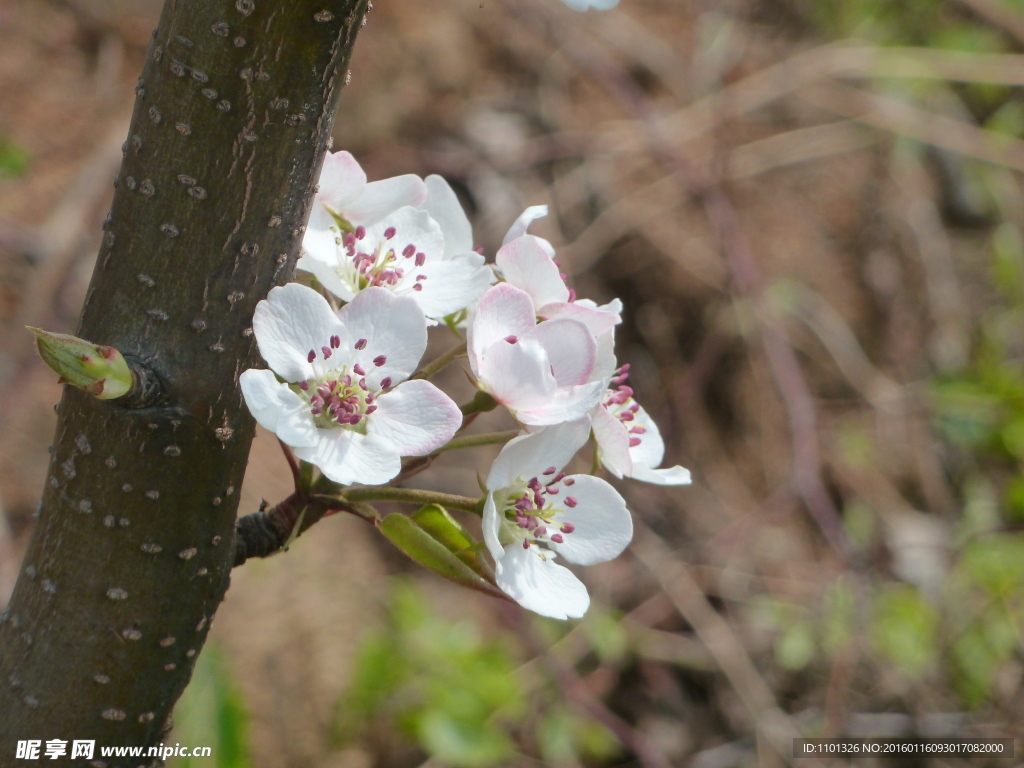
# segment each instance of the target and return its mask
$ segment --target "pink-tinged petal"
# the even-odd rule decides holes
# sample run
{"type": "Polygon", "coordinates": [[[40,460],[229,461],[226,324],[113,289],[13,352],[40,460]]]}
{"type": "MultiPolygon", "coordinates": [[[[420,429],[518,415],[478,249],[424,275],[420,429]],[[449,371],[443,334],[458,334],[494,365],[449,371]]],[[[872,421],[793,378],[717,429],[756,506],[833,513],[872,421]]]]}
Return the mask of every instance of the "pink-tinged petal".
{"type": "Polygon", "coordinates": [[[548,206],[543,205],[529,207],[520,215],[507,232],[503,240],[503,245],[508,243],[527,234],[527,231],[532,222],[548,215],[548,206]]]}
{"type": "Polygon", "coordinates": [[[644,408],[639,407],[634,414],[634,419],[629,423],[630,427],[645,429],[645,432],[634,435],[641,440],[638,444],[630,448],[630,455],[634,464],[643,464],[649,467],[657,467],[662,463],[664,456],[664,443],[657,425],[644,408]]]}
{"type": "Polygon", "coordinates": [[[495,280],[494,274],[479,254],[471,253],[445,260],[437,259],[427,262],[421,267],[408,272],[402,286],[408,285],[410,290],[417,276],[425,275],[426,279],[419,281],[423,289],[406,294],[415,299],[426,317],[440,320],[465,308],[479,299],[495,280]]]}
{"type": "Polygon", "coordinates": [[[483,294],[477,307],[470,320],[467,331],[467,343],[472,370],[479,375],[480,366],[484,352],[496,342],[510,336],[522,336],[536,325],[535,307],[528,293],[504,282],[492,287],[483,294]]]}
{"type": "Polygon", "coordinates": [[[523,338],[538,340],[547,353],[553,374],[559,387],[568,387],[585,383],[589,380],[597,358],[597,346],[594,337],[583,323],[568,319],[560,319],[540,323],[523,338]]]}
{"type": "Polygon", "coordinates": [[[527,410],[519,410],[516,414],[517,421],[529,426],[544,426],[579,420],[588,414],[599,403],[605,389],[605,384],[602,380],[558,390],[546,405],[527,410]]]}
{"type": "Polygon", "coordinates": [[[410,174],[369,183],[358,198],[348,204],[345,210],[345,216],[354,225],[363,225],[368,227],[401,208],[407,206],[417,207],[423,203],[427,195],[427,189],[422,179],[410,174]]]}
{"type": "Polygon", "coordinates": [[[425,455],[447,443],[461,426],[462,414],[458,406],[445,394],[434,385],[424,380],[407,381],[376,399],[378,409],[367,421],[367,431],[371,434],[376,434],[388,440],[401,456],[418,456],[425,455]]]}
{"type": "Polygon", "coordinates": [[[571,495],[577,502],[575,507],[567,508],[554,518],[554,523],[560,526],[570,522],[576,529],[563,535],[563,543],[550,542],[548,546],[556,551],[571,563],[582,565],[592,565],[610,560],[618,556],[632,540],[633,524],[624,499],[612,486],[603,480],[589,475],[575,475],[568,477],[574,481],[571,487],[559,482],[561,500],[571,495]]]}
{"type": "Polygon", "coordinates": [[[619,478],[631,476],[633,469],[633,462],[630,455],[629,435],[625,426],[603,405],[599,405],[591,413],[593,432],[597,445],[601,462],[613,475],[619,478]]]}
{"type": "Polygon", "coordinates": [[[312,289],[297,283],[272,288],[267,299],[259,302],[254,313],[253,328],[261,355],[275,372],[287,381],[296,382],[312,377],[318,368],[318,362],[312,364],[306,359],[310,350],[320,350],[322,346],[329,344],[332,335],[338,335],[347,344],[348,333],[323,297],[312,289]]]}
{"type": "Polygon", "coordinates": [[[440,226],[444,237],[444,258],[448,258],[472,252],[474,245],[471,225],[457,196],[445,179],[438,175],[430,175],[425,180],[427,195],[423,207],[440,226]]]}
{"type": "Polygon", "coordinates": [[[360,165],[348,151],[341,151],[326,154],[318,183],[319,188],[314,200],[314,208],[325,205],[342,215],[347,205],[359,197],[367,184],[367,178],[360,165]]]}
{"type": "Polygon", "coordinates": [[[564,302],[554,302],[539,305],[538,315],[549,320],[560,318],[568,318],[576,320],[585,324],[594,336],[604,333],[622,321],[620,315],[594,307],[589,307],[578,302],[574,303],[564,302]]]}
{"type": "Polygon", "coordinates": [[[546,353],[540,343],[532,339],[524,338],[513,344],[502,340],[494,344],[488,349],[478,372],[479,379],[488,392],[499,402],[514,411],[539,408],[548,404],[556,393],[557,385],[546,353]]]}
{"type": "Polygon", "coordinates": [[[368,485],[379,485],[387,482],[397,475],[401,469],[401,458],[388,441],[374,434],[363,434],[347,429],[319,430],[319,441],[314,448],[296,448],[294,452],[297,457],[316,466],[331,480],[346,485],[357,483],[368,485]]]}
{"type": "Polygon", "coordinates": [[[322,205],[314,204],[302,242],[302,250],[307,254],[331,265],[336,265],[338,260],[338,240],[341,234],[339,229],[334,219],[322,205]]]}
{"type": "Polygon", "coordinates": [[[670,468],[652,469],[641,463],[634,463],[632,479],[653,484],[666,486],[687,485],[692,482],[690,471],[678,465],[670,468]]]}
{"type": "Polygon", "coordinates": [[[278,380],[269,369],[248,369],[241,374],[239,382],[247,407],[260,425],[276,434],[286,443],[293,446],[314,446],[317,441],[317,431],[308,407],[302,398],[278,380]]]}
{"type": "Polygon", "coordinates": [[[569,301],[570,293],[559,273],[559,268],[541,246],[536,237],[524,236],[511,241],[502,246],[497,253],[495,262],[507,282],[529,293],[537,308],[553,303],[569,301]]]}
{"type": "Polygon", "coordinates": [[[500,542],[500,533],[502,522],[497,510],[493,493],[488,493],[485,503],[482,518],[482,529],[484,540],[489,552],[496,562],[500,561],[504,555],[504,549],[500,542]]]}
{"type": "Polygon", "coordinates": [[[597,357],[591,376],[592,381],[612,379],[618,367],[618,363],[614,351],[615,326],[595,336],[597,347],[597,357]]]}
{"type": "Polygon", "coordinates": [[[506,548],[504,557],[496,562],[496,580],[499,587],[523,607],[543,616],[562,620],[582,617],[589,607],[590,601],[586,588],[572,572],[554,562],[554,555],[549,552],[540,554],[538,548],[523,549],[520,545],[514,544],[506,548]]]}
{"type": "Polygon", "coordinates": [[[296,269],[311,273],[331,294],[346,302],[351,301],[355,295],[346,283],[340,279],[332,266],[311,253],[301,256],[296,265],[296,269]]]}
{"type": "Polygon", "coordinates": [[[514,438],[505,445],[492,465],[485,485],[491,492],[510,487],[535,477],[540,477],[546,469],[553,466],[557,472],[562,470],[589,438],[590,420],[585,418],[575,422],[556,425],[514,438]]]}
{"type": "Polygon", "coordinates": [[[376,389],[384,378],[390,377],[393,384],[401,383],[415,371],[426,348],[427,340],[426,322],[420,308],[412,298],[395,295],[384,288],[370,287],[358,293],[352,301],[340,310],[339,317],[348,330],[348,338],[356,342],[362,338],[368,341],[362,350],[353,350],[353,362],[360,364],[366,372],[367,384],[376,389]],[[386,359],[382,366],[375,363],[382,356],[386,359]]]}

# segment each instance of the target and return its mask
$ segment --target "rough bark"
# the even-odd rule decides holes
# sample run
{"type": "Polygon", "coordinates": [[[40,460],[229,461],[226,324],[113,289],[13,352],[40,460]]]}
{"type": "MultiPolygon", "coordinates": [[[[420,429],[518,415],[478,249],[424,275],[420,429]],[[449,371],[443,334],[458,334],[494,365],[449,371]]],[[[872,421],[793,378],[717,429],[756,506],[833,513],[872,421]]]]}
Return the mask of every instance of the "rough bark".
{"type": "MultiPolygon", "coordinates": [[[[162,405],[136,409],[67,389],[58,409],[59,421],[38,521],[12,600],[0,621],[0,766],[15,766],[15,741],[25,739],[95,739],[98,746],[159,744],[170,710],[184,688],[228,583],[235,555],[234,530],[238,493],[255,427],[238,390],[238,375],[257,362],[250,324],[255,304],[291,274],[352,46],[366,10],[366,0],[167,0],[136,91],[138,95],[113,204],[78,335],[94,342],[111,345],[149,366],[164,384],[162,405]]],[[[137,758],[105,761],[111,766],[153,763],[137,758]]]]}

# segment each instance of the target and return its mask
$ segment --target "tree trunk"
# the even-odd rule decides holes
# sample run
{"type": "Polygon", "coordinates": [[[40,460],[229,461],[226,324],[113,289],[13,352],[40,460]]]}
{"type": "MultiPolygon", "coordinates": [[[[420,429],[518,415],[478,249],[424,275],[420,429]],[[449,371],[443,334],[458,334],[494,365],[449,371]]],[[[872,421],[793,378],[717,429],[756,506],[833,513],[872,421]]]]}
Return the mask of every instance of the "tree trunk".
{"type": "MultiPolygon", "coordinates": [[[[254,428],[237,386],[239,373],[258,362],[250,323],[256,303],[292,273],[354,38],[367,9],[367,0],[167,0],[137,88],[137,100],[113,203],[78,335],[116,348],[152,370],[162,386],[158,398],[131,407],[68,388],[58,408],[59,421],[37,525],[9,606],[0,620],[0,767],[25,764],[14,757],[17,740],[94,739],[98,746],[147,746],[160,742],[172,707],[184,688],[228,583],[234,557],[234,525],[238,497],[254,428]]],[[[104,759],[107,765],[140,766],[154,759],[104,759]]]]}

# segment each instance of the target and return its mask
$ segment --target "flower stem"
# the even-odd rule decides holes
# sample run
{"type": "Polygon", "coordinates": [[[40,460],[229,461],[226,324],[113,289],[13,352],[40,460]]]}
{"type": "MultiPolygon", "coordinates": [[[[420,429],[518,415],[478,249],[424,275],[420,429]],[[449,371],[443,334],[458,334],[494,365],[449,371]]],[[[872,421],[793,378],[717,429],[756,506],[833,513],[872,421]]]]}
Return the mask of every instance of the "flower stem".
{"type": "Polygon", "coordinates": [[[454,438],[446,444],[434,452],[434,454],[477,446],[504,443],[519,435],[519,430],[514,429],[500,432],[485,433],[463,436],[454,438]]]}
{"type": "MultiPolygon", "coordinates": [[[[393,501],[423,505],[428,504],[436,504],[481,514],[483,499],[417,489],[386,487],[347,488],[343,495],[333,500],[343,502],[384,501],[393,501]]],[[[312,498],[319,500],[318,496],[312,498]]]]}
{"type": "Polygon", "coordinates": [[[466,355],[467,343],[465,342],[449,350],[425,366],[411,378],[416,379],[429,379],[435,375],[459,357],[466,355]]]}

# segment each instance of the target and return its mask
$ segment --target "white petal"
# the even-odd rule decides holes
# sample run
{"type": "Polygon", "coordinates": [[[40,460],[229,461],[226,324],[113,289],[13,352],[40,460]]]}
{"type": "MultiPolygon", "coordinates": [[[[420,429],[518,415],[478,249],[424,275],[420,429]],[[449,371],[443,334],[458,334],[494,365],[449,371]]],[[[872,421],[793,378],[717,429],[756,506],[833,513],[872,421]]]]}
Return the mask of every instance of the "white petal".
{"type": "Polygon", "coordinates": [[[548,216],[548,206],[544,205],[530,206],[520,215],[507,232],[503,240],[503,245],[508,243],[526,234],[530,225],[534,220],[548,216]]]}
{"type": "Polygon", "coordinates": [[[314,253],[309,252],[300,257],[296,265],[296,268],[313,274],[317,279],[329,292],[343,301],[351,301],[355,295],[349,286],[339,278],[335,269],[330,262],[326,262],[314,253]]]}
{"type": "Polygon", "coordinates": [[[634,463],[632,479],[659,485],[686,485],[692,483],[690,471],[678,465],[670,468],[652,469],[641,463],[634,463]]]}
{"type": "Polygon", "coordinates": [[[319,188],[314,200],[314,209],[325,205],[337,212],[343,214],[348,204],[360,196],[366,186],[367,178],[360,165],[348,151],[341,151],[326,154],[318,183],[319,188]]]}
{"type": "Polygon", "coordinates": [[[343,428],[319,430],[319,441],[314,448],[295,448],[295,455],[300,459],[314,464],[331,480],[346,485],[357,483],[368,485],[377,485],[385,483],[397,475],[401,469],[400,454],[384,438],[369,433],[365,435],[343,428]]]}
{"type": "Polygon", "coordinates": [[[502,559],[505,551],[499,540],[499,533],[502,523],[497,510],[493,493],[488,493],[485,503],[482,518],[482,530],[485,543],[496,563],[502,559]]]}
{"type": "Polygon", "coordinates": [[[267,299],[258,303],[254,314],[253,327],[261,356],[278,375],[290,382],[297,382],[313,376],[315,367],[306,360],[311,349],[321,358],[321,347],[330,345],[331,335],[341,336],[343,345],[347,343],[348,335],[344,327],[323,297],[312,289],[297,283],[272,288],[267,299]]]}
{"type": "Polygon", "coordinates": [[[614,351],[614,341],[615,327],[613,326],[602,333],[595,335],[597,346],[597,357],[594,368],[591,374],[591,380],[593,381],[611,378],[619,366],[614,351]]]}
{"type": "Polygon", "coordinates": [[[569,291],[561,277],[557,266],[535,237],[525,236],[513,240],[502,246],[497,253],[495,262],[508,282],[528,292],[538,308],[552,303],[567,302],[570,296],[569,291]]]}
{"type": "Polygon", "coordinates": [[[542,322],[527,334],[523,339],[535,339],[541,343],[547,353],[553,374],[559,387],[567,387],[585,383],[589,380],[597,358],[597,346],[594,337],[583,323],[569,318],[542,322]]]}
{"type": "Polygon", "coordinates": [[[561,500],[571,496],[577,500],[577,507],[566,508],[553,519],[556,524],[572,523],[576,528],[571,534],[564,534],[564,543],[547,542],[549,546],[570,562],[580,565],[592,565],[610,560],[618,556],[631,541],[633,530],[632,520],[624,499],[612,486],[603,480],[589,475],[572,475],[574,485],[566,486],[564,480],[558,484],[561,500]]]}
{"type": "Polygon", "coordinates": [[[322,205],[314,204],[302,242],[302,250],[306,253],[319,259],[328,264],[336,264],[338,246],[337,241],[340,236],[340,232],[334,219],[322,205]]]}
{"type": "Polygon", "coordinates": [[[658,426],[646,411],[641,406],[636,412],[633,419],[628,426],[636,426],[646,429],[645,433],[631,436],[641,439],[639,445],[630,448],[630,456],[634,463],[644,464],[649,467],[656,467],[660,465],[664,457],[664,444],[658,426]]]}
{"type": "Polygon", "coordinates": [[[557,384],[551,372],[551,364],[541,344],[534,339],[522,338],[513,345],[501,339],[488,349],[478,372],[479,379],[496,400],[512,410],[533,409],[545,407],[556,394],[557,384]]]}
{"type": "Polygon", "coordinates": [[[554,467],[556,472],[565,467],[577,452],[588,440],[591,425],[589,419],[582,419],[575,422],[556,425],[514,438],[505,445],[491,466],[485,486],[492,491],[510,487],[540,476],[550,467],[554,467]]]}
{"type": "Polygon", "coordinates": [[[525,550],[517,544],[506,547],[504,557],[496,562],[496,580],[499,587],[524,607],[541,615],[557,619],[578,618],[586,614],[590,601],[586,588],[571,571],[555,563],[552,553],[545,553],[543,560],[534,546],[525,550]]]}
{"type": "Polygon", "coordinates": [[[605,381],[599,381],[558,390],[546,405],[528,410],[519,410],[515,416],[523,425],[541,426],[559,424],[568,421],[575,421],[584,417],[599,403],[605,389],[605,381]]]}
{"type": "Polygon", "coordinates": [[[470,320],[467,331],[467,341],[470,360],[473,371],[478,374],[484,351],[496,342],[509,336],[522,336],[536,325],[536,312],[532,301],[527,293],[507,283],[495,285],[485,292],[470,320]]]}
{"type": "Polygon", "coordinates": [[[600,405],[591,412],[593,432],[598,447],[601,462],[612,474],[619,478],[632,475],[633,463],[630,455],[629,442],[629,435],[625,427],[604,405],[600,405]]]}
{"type": "Polygon", "coordinates": [[[358,293],[352,301],[340,310],[339,317],[347,328],[350,349],[361,339],[368,340],[365,348],[354,352],[353,362],[360,364],[365,371],[368,384],[376,389],[383,378],[391,377],[393,386],[405,380],[415,371],[426,348],[427,340],[426,323],[421,310],[413,299],[396,295],[381,287],[370,287],[358,293]],[[378,366],[372,361],[382,355],[387,359],[383,366],[378,366]]]}
{"type": "Polygon", "coordinates": [[[442,319],[465,308],[479,299],[494,281],[494,275],[491,269],[484,264],[484,257],[472,252],[444,260],[435,259],[407,273],[408,284],[412,283],[417,275],[426,275],[421,291],[410,291],[407,295],[415,299],[426,316],[435,319],[442,319]]]}
{"type": "Polygon", "coordinates": [[[426,198],[428,189],[421,178],[411,174],[368,183],[360,196],[346,207],[344,214],[353,225],[370,226],[404,206],[420,206],[426,198]]]}
{"type": "Polygon", "coordinates": [[[446,180],[438,175],[430,175],[425,180],[428,195],[423,207],[440,226],[445,240],[444,257],[449,258],[473,251],[474,244],[471,225],[456,194],[446,180]]]}
{"type": "Polygon", "coordinates": [[[397,265],[408,273],[415,269],[413,257],[405,257],[401,255],[408,245],[413,245],[416,251],[423,252],[428,260],[443,258],[444,248],[444,238],[439,224],[431,218],[425,210],[406,205],[391,212],[366,228],[367,232],[364,241],[357,241],[357,248],[367,244],[371,247],[376,247],[378,243],[384,242],[399,255],[397,265]],[[396,232],[391,239],[385,239],[385,232],[390,228],[394,228],[396,232]]]}
{"type": "Polygon", "coordinates": [[[605,332],[621,322],[621,318],[619,314],[611,312],[595,307],[589,307],[579,302],[554,302],[543,305],[538,304],[539,308],[538,314],[546,319],[569,318],[577,320],[585,324],[595,336],[605,332]]]}
{"type": "Polygon", "coordinates": [[[445,394],[434,385],[424,380],[414,380],[405,382],[393,390],[382,395],[376,401],[379,410],[367,417],[367,431],[385,438],[403,456],[418,456],[425,455],[447,443],[462,424],[462,414],[458,406],[445,394]]]}
{"type": "Polygon", "coordinates": [[[247,407],[260,425],[276,434],[285,443],[292,446],[314,446],[318,440],[316,430],[309,407],[301,397],[276,379],[272,371],[264,369],[248,369],[241,374],[239,381],[247,407]]]}

